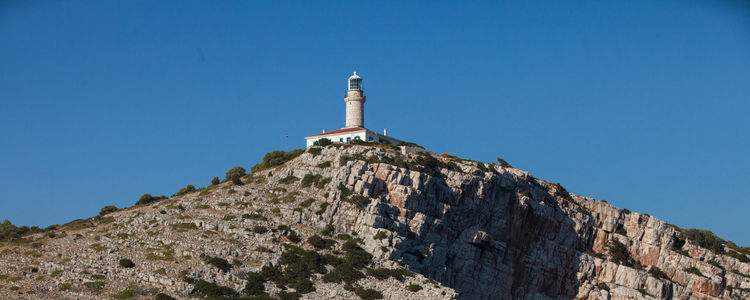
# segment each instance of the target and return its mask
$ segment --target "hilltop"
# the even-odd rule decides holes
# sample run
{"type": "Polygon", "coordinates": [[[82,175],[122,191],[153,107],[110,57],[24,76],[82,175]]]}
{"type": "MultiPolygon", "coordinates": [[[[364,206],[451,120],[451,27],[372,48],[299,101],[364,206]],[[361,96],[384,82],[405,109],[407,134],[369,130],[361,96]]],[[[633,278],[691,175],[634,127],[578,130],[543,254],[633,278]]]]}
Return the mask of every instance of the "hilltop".
{"type": "Polygon", "coordinates": [[[17,228],[7,222],[0,229],[0,299],[136,299],[165,299],[242,297],[246,299],[740,299],[750,299],[750,250],[720,239],[708,231],[678,228],[648,215],[619,209],[602,201],[572,194],[559,184],[539,179],[500,160],[496,163],[484,163],[446,155],[438,156],[415,145],[397,146],[363,143],[335,144],[287,152],[271,151],[248,175],[243,167],[229,169],[223,181],[216,178],[204,189],[188,185],[169,198],[144,195],[135,206],[123,209],[105,206],[99,216],[42,229],[17,228]]]}

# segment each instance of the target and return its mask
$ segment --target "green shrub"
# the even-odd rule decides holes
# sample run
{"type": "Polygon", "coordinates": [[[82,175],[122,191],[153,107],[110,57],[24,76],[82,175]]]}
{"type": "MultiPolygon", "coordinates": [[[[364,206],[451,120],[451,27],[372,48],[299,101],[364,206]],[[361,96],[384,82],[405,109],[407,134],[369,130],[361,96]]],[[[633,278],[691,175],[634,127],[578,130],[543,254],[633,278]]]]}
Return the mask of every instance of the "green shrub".
{"type": "Polygon", "coordinates": [[[301,240],[300,236],[294,231],[293,230],[289,230],[289,234],[286,237],[288,240],[294,243],[299,243],[301,240]]]}
{"type": "Polygon", "coordinates": [[[94,281],[92,282],[85,282],[84,285],[87,288],[93,291],[98,293],[99,292],[103,289],[106,284],[106,282],[100,281],[94,281]]]}
{"type": "Polygon", "coordinates": [[[502,159],[503,158],[498,157],[497,160],[500,165],[504,168],[512,168],[512,167],[509,163],[502,159]]]}
{"type": "Polygon", "coordinates": [[[300,207],[307,208],[311,206],[315,201],[313,198],[307,198],[309,199],[305,200],[299,204],[300,207]]]}
{"type": "Polygon", "coordinates": [[[483,172],[488,172],[489,170],[484,163],[480,162],[476,162],[476,165],[479,170],[483,172]]]}
{"type": "Polygon", "coordinates": [[[372,200],[368,197],[360,195],[354,195],[350,197],[343,200],[346,202],[348,202],[356,205],[360,207],[363,207],[368,205],[371,201],[372,200]]]}
{"type": "Polygon", "coordinates": [[[229,271],[232,267],[232,265],[225,259],[218,257],[206,256],[204,259],[204,263],[212,265],[222,271],[225,272],[229,271]]]}
{"type": "Polygon", "coordinates": [[[324,147],[332,144],[333,143],[330,139],[326,138],[323,138],[316,141],[318,146],[324,147]]]}
{"type": "Polygon", "coordinates": [[[245,286],[243,292],[247,295],[266,295],[264,284],[266,280],[260,273],[254,272],[248,272],[247,278],[245,286]]]}
{"type": "Polygon", "coordinates": [[[71,288],[71,284],[67,283],[63,283],[59,285],[58,288],[59,291],[67,291],[71,288]]]}
{"type": "Polygon", "coordinates": [[[664,279],[670,280],[669,276],[665,273],[659,268],[655,266],[651,266],[648,271],[649,274],[655,278],[664,279]]]}
{"type": "Polygon", "coordinates": [[[616,240],[612,240],[607,243],[608,250],[611,258],[613,262],[623,265],[632,267],[635,263],[626,246],[620,242],[616,240]]]}
{"type": "Polygon", "coordinates": [[[319,209],[314,212],[318,215],[322,215],[327,209],[327,208],[330,204],[326,202],[324,202],[320,204],[319,209]]]}
{"type": "Polygon", "coordinates": [[[301,149],[296,149],[291,151],[287,152],[279,150],[273,151],[266,154],[261,162],[253,166],[251,169],[253,173],[261,171],[266,169],[284,164],[284,163],[293,159],[305,152],[301,149]]]}
{"type": "Polygon", "coordinates": [[[202,280],[198,280],[195,284],[194,288],[190,293],[191,295],[195,295],[207,297],[213,297],[228,296],[234,293],[234,290],[228,287],[222,286],[202,280]]]}
{"type": "Polygon", "coordinates": [[[414,277],[415,275],[414,273],[408,270],[402,268],[398,269],[377,268],[379,269],[369,269],[368,272],[370,275],[379,280],[384,280],[390,277],[395,279],[401,281],[405,279],[405,277],[414,277]]]}
{"type": "Polygon", "coordinates": [[[331,161],[326,161],[319,163],[317,166],[317,167],[322,168],[327,168],[331,166],[332,165],[331,161]]]}
{"type": "Polygon", "coordinates": [[[167,197],[166,196],[162,196],[154,197],[152,195],[148,194],[143,194],[135,204],[137,206],[145,205],[162,200],[167,199],[167,197]]]}
{"type": "Polygon", "coordinates": [[[684,231],[683,233],[686,239],[699,246],[710,250],[716,253],[720,254],[724,254],[725,252],[723,245],[726,242],[712,233],[711,231],[692,228],[684,231]]]}
{"type": "Polygon", "coordinates": [[[292,175],[289,175],[279,180],[280,183],[284,184],[288,184],[298,180],[300,179],[292,175]]]}
{"type": "Polygon", "coordinates": [[[361,299],[366,300],[382,299],[383,297],[382,293],[376,290],[372,289],[366,289],[358,287],[355,290],[355,294],[361,298],[361,299]]]}
{"type": "Polygon", "coordinates": [[[186,187],[179,189],[177,193],[175,194],[178,196],[184,195],[190,193],[195,192],[196,190],[195,186],[191,184],[188,184],[186,187]]]}
{"type": "Polygon", "coordinates": [[[267,232],[269,230],[265,227],[260,225],[257,225],[252,228],[252,231],[257,234],[262,234],[267,232]]]}
{"type": "Polygon", "coordinates": [[[322,150],[322,148],[315,147],[311,147],[310,149],[309,147],[307,151],[313,155],[313,157],[314,157],[321,154],[322,150]]]}
{"type": "Polygon", "coordinates": [[[385,239],[387,236],[387,232],[383,231],[378,231],[373,237],[374,239],[379,240],[385,239]]]}
{"type": "Polygon", "coordinates": [[[295,300],[300,299],[301,295],[299,293],[295,292],[280,291],[278,294],[278,296],[280,300],[295,300]]]}
{"type": "Polygon", "coordinates": [[[695,267],[688,267],[690,268],[686,268],[683,270],[689,273],[697,275],[702,277],[706,277],[695,267]]]}
{"type": "Polygon", "coordinates": [[[302,179],[300,186],[303,187],[309,187],[313,184],[318,182],[322,177],[321,175],[317,174],[313,175],[308,173],[302,179]]]}
{"type": "Polygon", "coordinates": [[[246,175],[246,171],[243,167],[239,166],[235,166],[226,172],[225,175],[226,180],[231,180],[234,178],[238,178],[238,179],[245,175],[246,175]]]}
{"type": "Polygon", "coordinates": [[[313,235],[307,239],[307,242],[314,247],[320,249],[330,249],[336,244],[336,240],[321,238],[321,237],[317,235],[313,235]]]}
{"type": "Polygon", "coordinates": [[[116,299],[130,299],[136,296],[136,292],[137,292],[135,288],[131,286],[124,290],[120,292],[115,294],[111,294],[110,297],[116,299]]]}
{"type": "Polygon", "coordinates": [[[177,223],[175,224],[171,224],[170,226],[174,229],[179,230],[177,231],[191,230],[195,230],[197,229],[197,225],[193,223],[177,223]]]}
{"type": "Polygon", "coordinates": [[[335,227],[331,224],[327,224],[324,228],[320,233],[325,236],[332,236],[335,230],[335,227]]]}
{"type": "Polygon", "coordinates": [[[155,296],[155,300],[178,300],[164,293],[159,293],[155,296]]]}
{"type": "Polygon", "coordinates": [[[423,149],[425,149],[425,148],[415,143],[411,142],[400,142],[397,146],[401,147],[402,146],[411,147],[415,147],[423,149]]]}
{"type": "Polygon", "coordinates": [[[218,176],[214,176],[216,177],[213,177],[211,181],[211,185],[216,185],[220,184],[220,180],[218,176]]]}
{"type": "Polygon", "coordinates": [[[99,216],[103,216],[110,213],[117,211],[118,209],[117,207],[109,205],[110,206],[105,206],[100,209],[99,216]]]}
{"type": "Polygon", "coordinates": [[[132,260],[125,258],[121,259],[120,259],[118,263],[120,267],[127,268],[131,268],[135,267],[134,261],[133,263],[132,260]]]}
{"type": "Polygon", "coordinates": [[[325,187],[326,185],[332,181],[332,178],[328,177],[329,178],[325,178],[321,179],[315,183],[315,187],[321,189],[325,187]]]}
{"type": "Polygon", "coordinates": [[[748,263],[746,262],[750,262],[750,259],[745,255],[739,252],[732,250],[728,251],[727,251],[726,255],[737,259],[741,262],[748,263]]]}
{"type": "Polygon", "coordinates": [[[412,292],[417,292],[423,289],[423,287],[421,285],[417,284],[411,284],[407,286],[407,290],[411,291],[412,292]]]}
{"type": "Polygon", "coordinates": [[[625,208],[623,210],[622,208],[622,213],[625,214],[630,214],[631,212],[629,209],[625,208]]]}

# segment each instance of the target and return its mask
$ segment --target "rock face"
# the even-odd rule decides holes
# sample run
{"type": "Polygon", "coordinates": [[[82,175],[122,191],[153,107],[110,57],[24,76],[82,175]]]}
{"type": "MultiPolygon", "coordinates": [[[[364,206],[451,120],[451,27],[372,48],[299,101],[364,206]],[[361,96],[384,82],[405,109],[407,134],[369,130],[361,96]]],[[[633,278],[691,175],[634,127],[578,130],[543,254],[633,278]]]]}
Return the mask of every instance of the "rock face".
{"type": "MultiPolygon", "coordinates": [[[[334,145],[307,152],[280,166],[260,171],[243,178],[243,186],[228,182],[149,205],[121,210],[106,216],[79,221],[0,245],[0,298],[99,298],[130,289],[140,298],[160,292],[185,299],[195,287],[184,278],[201,279],[241,291],[248,273],[260,270],[262,266],[278,266],[291,231],[299,235],[304,249],[314,249],[304,240],[323,231],[332,236],[344,234],[360,238],[361,247],[374,256],[368,268],[405,268],[417,274],[400,279],[377,279],[370,276],[355,282],[355,288],[378,290],[384,299],[750,299],[750,264],[737,259],[747,257],[736,251],[732,256],[716,253],[683,238],[681,230],[653,217],[618,209],[604,202],[573,195],[558,184],[546,182],[515,168],[477,162],[388,146],[334,145]],[[206,264],[201,255],[233,260],[235,267],[225,272],[206,264]],[[136,268],[118,267],[119,259],[126,257],[134,261],[136,268]],[[104,282],[103,288],[93,288],[87,282],[104,282]],[[275,230],[262,232],[257,226],[275,230]]],[[[322,281],[323,273],[311,276],[315,290],[301,295],[306,299],[345,299],[358,298],[350,286],[322,281]]],[[[267,282],[264,289],[272,296],[279,296],[279,288],[267,282]]],[[[336,246],[323,252],[335,254],[341,250],[336,246]]]]}

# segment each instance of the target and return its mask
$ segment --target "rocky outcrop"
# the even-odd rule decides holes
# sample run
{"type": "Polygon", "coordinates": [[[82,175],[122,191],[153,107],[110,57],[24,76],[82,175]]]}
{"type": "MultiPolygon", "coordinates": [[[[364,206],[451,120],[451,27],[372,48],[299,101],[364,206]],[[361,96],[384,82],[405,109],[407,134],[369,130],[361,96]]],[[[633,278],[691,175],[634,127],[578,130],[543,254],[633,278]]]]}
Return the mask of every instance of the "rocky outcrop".
{"type": "MultiPolygon", "coordinates": [[[[235,186],[228,182],[143,207],[135,207],[90,220],[91,225],[71,224],[0,246],[0,298],[98,298],[132,288],[143,296],[163,292],[178,298],[188,297],[194,286],[184,278],[203,279],[241,291],[248,272],[258,271],[263,266],[277,266],[292,230],[304,240],[323,231],[359,237],[362,248],[374,256],[369,268],[405,268],[417,274],[400,280],[367,277],[356,281],[356,287],[380,291],[386,299],[750,299],[750,265],[730,256],[715,253],[683,239],[679,229],[651,216],[620,210],[604,202],[571,194],[558,184],[538,179],[526,172],[507,166],[486,164],[409,149],[369,145],[334,145],[309,151],[279,167],[263,170],[244,178],[245,185],[235,186]],[[204,263],[202,255],[221,257],[236,264],[226,273],[204,263]],[[118,268],[118,259],[126,257],[136,262],[136,268],[118,268]],[[102,291],[91,287],[95,281],[106,282],[102,291]],[[254,230],[258,225],[270,230],[254,230]]],[[[322,281],[320,273],[312,277],[316,290],[301,296],[310,299],[346,299],[357,297],[350,286],[322,281]]],[[[280,289],[266,283],[268,294],[279,295],[280,289]]],[[[303,248],[314,249],[302,241],[303,248]]]]}

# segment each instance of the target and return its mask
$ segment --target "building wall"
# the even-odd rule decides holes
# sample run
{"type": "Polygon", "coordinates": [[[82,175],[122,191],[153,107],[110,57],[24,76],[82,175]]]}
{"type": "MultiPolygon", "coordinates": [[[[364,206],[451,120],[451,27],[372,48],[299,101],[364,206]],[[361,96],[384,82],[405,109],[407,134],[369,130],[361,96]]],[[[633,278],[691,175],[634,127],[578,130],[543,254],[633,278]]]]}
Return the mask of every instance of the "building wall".
{"type": "Polygon", "coordinates": [[[345,142],[343,143],[349,142],[358,138],[363,141],[367,140],[366,139],[366,131],[362,129],[362,131],[342,133],[338,134],[321,136],[312,137],[310,138],[306,138],[306,147],[313,146],[316,141],[323,138],[327,138],[333,142],[345,142]]]}

